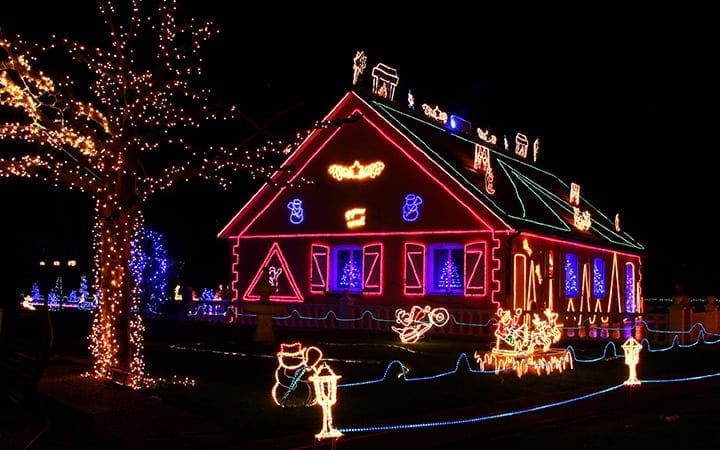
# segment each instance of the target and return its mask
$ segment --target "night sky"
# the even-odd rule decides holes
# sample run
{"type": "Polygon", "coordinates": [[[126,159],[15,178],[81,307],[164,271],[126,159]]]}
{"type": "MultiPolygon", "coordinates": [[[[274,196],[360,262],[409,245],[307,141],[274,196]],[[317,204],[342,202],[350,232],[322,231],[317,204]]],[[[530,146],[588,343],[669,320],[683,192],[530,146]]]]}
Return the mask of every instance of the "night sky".
{"type": "MultiPolygon", "coordinates": [[[[609,214],[620,212],[623,228],[645,245],[644,289],[647,297],[669,297],[679,291],[698,297],[720,294],[720,245],[715,228],[717,127],[715,120],[718,97],[715,41],[709,12],[654,5],[652,10],[619,9],[603,3],[601,8],[488,11],[452,10],[440,2],[427,11],[339,3],[325,9],[307,5],[288,12],[276,4],[256,5],[244,13],[231,1],[203,1],[184,6],[191,15],[214,17],[224,30],[207,48],[207,75],[219,97],[238,106],[264,128],[266,139],[282,138],[322,118],[352,85],[352,58],[357,50],[365,50],[370,68],[380,61],[399,70],[398,101],[411,88],[418,103],[437,105],[497,134],[522,132],[541,141],[540,166],[582,186],[582,195],[609,214]]],[[[6,230],[5,261],[10,286],[2,286],[6,295],[28,290],[39,254],[77,254],[80,260],[88,256],[91,204],[83,195],[1,180],[0,203],[6,230]]],[[[184,283],[209,288],[228,281],[230,247],[214,237],[257,186],[240,184],[227,193],[208,185],[192,184],[152,202],[146,217],[165,236],[184,283]]],[[[96,39],[97,11],[92,0],[74,1],[71,13],[64,9],[66,2],[52,2],[38,20],[37,6],[31,2],[13,2],[0,12],[0,27],[27,37],[46,37],[51,31],[85,40],[96,39]]],[[[242,141],[245,135],[230,136],[227,143],[242,141]]]]}

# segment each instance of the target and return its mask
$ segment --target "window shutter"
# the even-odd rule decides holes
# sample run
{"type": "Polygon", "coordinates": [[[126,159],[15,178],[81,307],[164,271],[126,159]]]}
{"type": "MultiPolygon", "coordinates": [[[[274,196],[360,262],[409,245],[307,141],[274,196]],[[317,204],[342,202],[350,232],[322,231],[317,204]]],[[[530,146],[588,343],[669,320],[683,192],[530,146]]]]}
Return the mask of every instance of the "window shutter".
{"type": "Polygon", "coordinates": [[[329,258],[329,247],[322,245],[312,245],[311,250],[311,280],[310,293],[325,293],[328,289],[327,279],[329,258]]]}

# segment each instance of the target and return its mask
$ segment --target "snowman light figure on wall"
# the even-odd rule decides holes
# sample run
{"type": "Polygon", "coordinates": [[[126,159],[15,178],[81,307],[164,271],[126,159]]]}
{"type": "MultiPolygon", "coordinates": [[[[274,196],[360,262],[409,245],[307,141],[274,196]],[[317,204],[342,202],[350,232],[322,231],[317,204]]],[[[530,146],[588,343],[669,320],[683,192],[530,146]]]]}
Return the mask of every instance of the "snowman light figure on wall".
{"type": "Polygon", "coordinates": [[[419,207],[423,202],[422,198],[418,195],[410,193],[406,195],[404,200],[404,204],[402,208],[402,216],[405,221],[409,222],[413,222],[418,219],[419,215],[419,207]]]}
{"type": "Polygon", "coordinates": [[[290,211],[290,222],[295,225],[301,224],[304,219],[304,210],[302,204],[302,200],[298,198],[295,198],[288,203],[287,206],[290,211]]]}

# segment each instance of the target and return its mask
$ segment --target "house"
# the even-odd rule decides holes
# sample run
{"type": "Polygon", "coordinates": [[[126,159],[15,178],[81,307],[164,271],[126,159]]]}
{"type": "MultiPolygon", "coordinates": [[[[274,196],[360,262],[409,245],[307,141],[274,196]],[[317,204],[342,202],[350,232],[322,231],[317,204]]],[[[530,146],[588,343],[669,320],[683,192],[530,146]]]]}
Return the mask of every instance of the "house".
{"type": "Polygon", "coordinates": [[[335,326],[340,313],[359,316],[368,309],[382,319],[358,324],[359,328],[390,329],[396,310],[418,304],[445,307],[456,317],[447,332],[473,335],[462,323],[486,323],[498,308],[527,312],[552,310],[563,319],[566,330],[611,327],[642,311],[642,262],[644,247],[621,227],[619,217],[599,210],[582,194],[580,185],[560,179],[536,163],[540,143],[522,134],[501,138],[431,104],[416,106],[409,91],[407,103],[393,100],[399,80],[394,69],[379,64],[374,70],[371,90],[355,85],[365,66],[361,66],[356,65],[353,86],[326,115],[323,122],[340,125],[315,128],[285,161],[284,168],[264,184],[217,235],[232,242],[232,289],[237,305],[260,300],[257,284],[270,282],[276,288],[269,301],[286,304],[295,326],[335,326]],[[318,320],[330,311],[336,313],[321,325],[318,320]]]}

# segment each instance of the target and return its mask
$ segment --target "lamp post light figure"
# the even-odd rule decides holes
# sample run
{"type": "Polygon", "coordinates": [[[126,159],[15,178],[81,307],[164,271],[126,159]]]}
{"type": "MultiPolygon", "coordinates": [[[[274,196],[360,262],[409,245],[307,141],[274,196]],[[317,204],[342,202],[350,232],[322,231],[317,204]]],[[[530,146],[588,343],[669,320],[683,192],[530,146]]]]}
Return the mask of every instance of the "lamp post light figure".
{"type": "Polygon", "coordinates": [[[629,368],[629,374],[628,379],[623,383],[626,385],[640,385],[641,381],[637,377],[636,368],[639,361],[639,353],[643,346],[633,337],[629,337],[622,346],[625,356],[625,363],[629,368]]]}
{"type": "Polygon", "coordinates": [[[323,408],[323,426],[321,431],[314,436],[318,439],[335,438],[342,436],[341,432],[333,427],[332,422],[332,406],[336,403],[337,381],[341,376],[335,375],[334,372],[324,361],[315,373],[308,379],[313,382],[316,398],[316,402],[323,408]]]}

